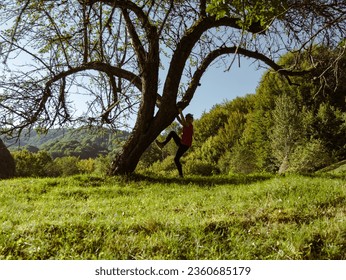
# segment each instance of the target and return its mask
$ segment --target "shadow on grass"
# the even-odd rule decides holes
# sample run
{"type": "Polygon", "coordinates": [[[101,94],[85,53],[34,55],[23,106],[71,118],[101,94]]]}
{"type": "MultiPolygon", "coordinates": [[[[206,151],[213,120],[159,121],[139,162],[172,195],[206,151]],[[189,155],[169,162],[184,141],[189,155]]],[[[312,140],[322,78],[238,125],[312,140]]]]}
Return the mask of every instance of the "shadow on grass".
{"type": "MultiPolygon", "coordinates": [[[[122,183],[138,183],[139,185],[154,184],[160,184],[165,185],[174,184],[184,186],[189,185],[193,185],[201,187],[211,187],[221,185],[247,185],[258,182],[269,180],[275,177],[275,175],[265,174],[237,175],[220,175],[208,176],[190,175],[183,178],[170,176],[151,174],[133,173],[133,174],[113,176],[107,177],[94,175],[77,175],[70,178],[72,185],[82,187],[100,187],[108,184],[112,182],[122,183]]],[[[52,181],[45,181],[43,186],[55,186],[60,184],[60,180],[55,179],[52,181]]]]}
{"type": "MultiPolygon", "coordinates": [[[[230,175],[221,175],[207,176],[189,175],[183,178],[164,175],[159,175],[150,173],[146,174],[140,173],[135,173],[127,175],[109,177],[93,176],[73,176],[74,181],[78,182],[78,185],[84,187],[99,187],[110,182],[129,183],[160,184],[166,185],[173,184],[185,186],[188,185],[195,185],[201,187],[211,187],[221,185],[247,185],[259,182],[263,182],[278,177],[277,174],[252,174],[246,175],[242,174],[230,175]]],[[[296,176],[303,176],[301,177],[314,178],[337,179],[346,179],[345,175],[323,173],[315,173],[313,174],[301,174],[296,176]]],[[[279,177],[285,177],[284,175],[279,177]]]]}
{"type": "Polygon", "coordinates": [[[150,174],[147,175],[135,173],[121,178],[124,180],[131,182],[143,182],[165,184],[171,184],[186,185],[191,184],[196,185],[202,187],[210,187],[220,185],[245,185],[268,180],[274,177],[273,175],[263,174],[241,175],[223,176],[187,176],[183,178],[177,177],[171,177],[154,175],[150,174]]]}
{"type": "Polygon", "coordinates": [[[346,171],[346,160],[342,160],[342,161],[335,163],[316,172],[318,174],[325,174],[327,172],[331,172],[337,170],[337,169],[343,167],[341,166],[345,166],[344,170],[346,171]]]}
{"type": "Polygon", "coordinates": [[[346,173],[325,173],[318,172],[314,173],[306,173],[296,174],[302,176],[309,178],[313,178],[330,179],[337,179],[346,180],[346,173]]]}

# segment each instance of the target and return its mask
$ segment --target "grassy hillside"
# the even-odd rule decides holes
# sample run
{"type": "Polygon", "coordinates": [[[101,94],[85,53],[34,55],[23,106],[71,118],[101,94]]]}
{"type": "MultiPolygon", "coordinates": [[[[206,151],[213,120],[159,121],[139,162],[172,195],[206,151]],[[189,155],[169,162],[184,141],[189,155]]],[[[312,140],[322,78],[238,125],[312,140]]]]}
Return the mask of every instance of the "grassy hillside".
{"type": "Polygon", "coordinates": [[[295,176],[279,177],[258,175],[248,176],[216,177],[192,177],[184,179],[150,177],[108,178],[82,176],[54,179],[20,179],[0,181],[0,259],[346,259],[346,184],[344,178],[335,176],[317,176],[313,177],[295,176]]]}
{"type": "Polygon", "coordinates": [[[19,139],[15,139],[9,140],[5,138],[3,139],[4,143],[12,149],[15,149],[27,146],[34,146],[40,149],[45,146],[50,145],[59,141],[65,142],[74,141],[84,142],[93,140],[98,142],[97,145],[105,141],[108,141],[110,137],[114,136],[119,137],[124,137],[128,135],[128,133],[124,131],[115,132],[111,130],[104,128],[90,128],[86,127],[84,128],[65,128],[51,129],[46,133],[38,133],[34,130],[30,131],[31,132],[24,131],[19,139]]]}
{"type": "Polygon", "coordinates": [[[19,139],[15,139],[9,140],[3,139],[5,144],[11,152],[21,149],[27,149],[32,152],[36,152],[39,150],[46,150],[53,158],[67,156],[77,156],[81,158],[95,158],[99,155],[105,155],[114,150],[120,147],[122,141],[128,136],[128,132],[122,131],[114,131],[104,128],[93,128],[73,128],[69,129],[65,128],[53,129],[49,130],[46,134],[39,134],[34,130],[29,133],[24,131],[19,139]]]}

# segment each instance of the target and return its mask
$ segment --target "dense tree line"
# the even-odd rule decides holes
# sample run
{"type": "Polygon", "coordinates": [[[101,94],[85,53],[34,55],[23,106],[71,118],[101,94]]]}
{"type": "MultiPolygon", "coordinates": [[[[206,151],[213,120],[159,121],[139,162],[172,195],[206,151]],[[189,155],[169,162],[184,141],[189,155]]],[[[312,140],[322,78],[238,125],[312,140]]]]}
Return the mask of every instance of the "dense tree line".
{"type": "Polygon", "coordinates": [[[53,159],[51,155],[46,151],[43,150],[35,153],[29,151],[25,149],[24,150],[12,152],[15,163],[15,169],[16,171],[14,175],[18,177],[55,177],[70,176],[78,174],[92,174],[105,175],[110,164],[110,160],[109,156],[100,156],[96,158],[82,159],[75,156],[66,156],[53,159]]]}
{"type": "MultiPolygon", "coordinates": [[[[193,150],[185,158],[185,167],[188,172],[207,175],[214,173],[291,172],[312,172],[330,164],[346,158],[346,108],[345,101],[346,85],[342,79],[346,74],[346,55],[340,55],[339,48],[331,50],[319,46],[314,49],[316,69],[302,77],[295,77],[288,80],[280,74],[269,71],[263,76],[255,94],[249,95],[215,106],[210,112],[203,114],[201,118],[195,122],[195,132],[193,150]],[[337,61],[337,71],[333,68],[325,70],[324,66],[332,60],[337,61]]],[[[157,172],[174,172],[172,161],[173,152],[169,148],[161,154],[162,158],[154,157],[156,148],[150,147],[152,159],[160,160],[146,170],[157,172]]],[[[295,64],[294,55],[288,54],[281,58],[278,64],[295,64]]],[[[309,59],[308,55],[299,63],[304,63],[309,59]]]]}
{"type": "MultiPolygon", "coordinates": [[[[15,142],[14,140],[6,142],[6,146],[9,146],[13,159],[13,171],[11,176],[26,177],[52,177],[67,176],[84,173],[90,174],[92,173],[105,174],[110,165],[110,157],[120,148],[122,143],[126,138],[128,133],[124,131],[115,131],[107,129],[101,129],[93,127],[83,127],[76,129],[53,129],[46,133],[38,133],[34,131],[29,132],[15,142]]],[[[3,163],[8,166],[10,162],[7,160],[3,163]]]]}
{"type": "Polygon", "coordinates": [[[8,146],[11,151],[23,150],[27,150],[33,153],[36,153],[40,151],[46,151],[53,158],[72,156],[78,157],[81,159],[96,158],[101,155],[107,155],[113,151],[115,151],[121,147],[121,143],[126,139],[128,132],[122,131],[114,131],[106,128],[86,127],[79,127],[81,128],[59,129],[53,129],[45,133],[39,133],[35,131],[28,132],[18,139],[4,141],[7,147],[8,146]]]}

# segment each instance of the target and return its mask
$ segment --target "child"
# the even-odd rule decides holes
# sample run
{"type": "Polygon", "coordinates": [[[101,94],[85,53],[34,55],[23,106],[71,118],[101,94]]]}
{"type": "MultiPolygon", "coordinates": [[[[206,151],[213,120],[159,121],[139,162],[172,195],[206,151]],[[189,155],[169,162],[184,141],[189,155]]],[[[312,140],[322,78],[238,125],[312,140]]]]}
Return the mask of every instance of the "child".
{"type": "Polygon", "coordinates": [[[171,131],[163,142],[158,142],[160,141],[156,140],[156,144],[162,149],[173,137],[173,139],[178,147],[178,148],[174,161],[176,165],[179,172],[179,176],[183,178],[182,166],[180,162],[180,159],[186,151],[190,148],[192,144],[193,130],[193,115],[191,114],[187,114],[185,118],[181,111],[183,110],[179,109],[179,115],[181,115],[176,118],[183,127],[183,129],[182,138],[179,137],[175,131],[171,131]]]}

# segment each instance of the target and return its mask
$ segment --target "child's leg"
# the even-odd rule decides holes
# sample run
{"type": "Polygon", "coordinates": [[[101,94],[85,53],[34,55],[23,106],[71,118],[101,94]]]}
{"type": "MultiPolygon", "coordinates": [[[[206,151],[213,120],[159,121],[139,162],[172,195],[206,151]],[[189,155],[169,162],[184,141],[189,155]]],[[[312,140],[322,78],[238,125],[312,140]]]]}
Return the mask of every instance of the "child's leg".
{"type": "Polygon", "coordinates": [[[180,138],[175,131],[171,131],[168,135],[165,141],[162,142],[163,147],[165,145],[173,138],[173,139],[178,147],[179,146],[181,145],[181,140],[180,138]]]}
{"type": "Polygon", "coordinates": [[[178,150],[174,159],[174,161],[176,165],[180,176],[183,177],[182,166],[180,162],[180,159],[183,155],[189,148],[189,147],[184,145],[180,145],[178,150]]]}

